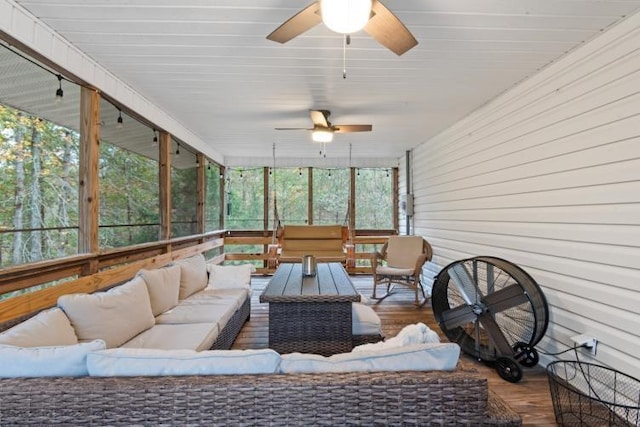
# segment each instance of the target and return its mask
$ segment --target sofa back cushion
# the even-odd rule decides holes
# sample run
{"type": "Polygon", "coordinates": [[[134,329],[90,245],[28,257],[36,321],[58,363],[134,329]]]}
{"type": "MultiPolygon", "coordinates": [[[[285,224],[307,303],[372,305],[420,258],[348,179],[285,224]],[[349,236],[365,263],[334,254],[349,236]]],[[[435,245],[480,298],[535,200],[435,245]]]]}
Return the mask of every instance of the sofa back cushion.
{"type": "Polygon", "coordinates": [[[197,255],[176,261],[176,265],[180,265],[180,284],[179,299],[181,300],[186,298],[198,291],[204,289],[207,285],[208,282],[206,260],[202,254],[197,255]]]}
{"type": "Polygon", "coordinates": [[[28,377],[88,376],[87,365],[87,353],[106,349],[105,344],[103,340],[96,340],[91,342],[65,346],[35,347],[20,347],[0,345],[0,377],[5,378],[28,377]]]}
{"type": "Polygon", "coordinates": [[[36,347],[73,345],[78,343],[78,339],[74,330],[68,318],[60,308],[55,307],[51,309],[45,310],[17,325],[1,333],[0,334],[0,344],[22,347],[36,347]]]}
{"type": "Polygon", "coordinates": [[[173,265],[166,267],[150,270],[140,270],[138,275],[142,277],[146,284],[149,295],[152,312],[155,317],[171,309],[177,305],[179,300],[180,280],[181,269],[179,265],[173,265]]]}
{"type": "Polygon", "coordinates": [[[453,343],[437,344],[418,344],[402,347],[395,347],[374,351],[362,351],[338,354],[328,357],[312,354],[293,353],[282,355],[280,369],[282,373],[307,373],[340,372],[408,371],[454,370],[459,359],[460,347],[453,343]]]}
{"type": "Polygon", "coordinates": [[[246,350],[210,350],[206,351],[143,349],[126,348],[121,348],[92,353],[87,360],[88,370],[91,376],[150,376],[173,375],[266,374],[277,372],[280,361],[280,355],[272,349],[246,350]]]}
{"type": "Polygon", "coordinates": [[[101,339],[105,341],[107,348],[117,347],[154,325],[155,321],[151,308],[149,296],[145,282],[141,277],[136,277],[130,281],[105,292],[98,292],[91,294],[71,294],[61,296],[58,300],[58,305],[68,316],[79,340],[86,341],[101,339]]]}

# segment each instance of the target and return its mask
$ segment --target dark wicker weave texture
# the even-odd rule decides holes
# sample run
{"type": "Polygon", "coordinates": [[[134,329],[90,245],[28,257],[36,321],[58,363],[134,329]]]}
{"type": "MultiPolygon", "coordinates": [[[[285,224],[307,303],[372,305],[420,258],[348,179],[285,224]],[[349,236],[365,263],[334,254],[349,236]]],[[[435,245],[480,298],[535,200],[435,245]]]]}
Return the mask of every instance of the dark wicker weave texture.
{"type": "Polygon", "coordinates": [[[269,306],[269,347],[281,353],[299,352],[320,354],[326,356],[351,351],[353,344],[352,339],[351,302],[299,303],[295,302],[287,303],[277,303],[271,302],[269,306]]]}
{"type": "Polygon", "coordinates": [[[232,345],[244,324],[250,318],[250,300],[248,297],[239,309],[234,314],[219,334],[211,349],[230,349],[232,345]]]}
{"type": "Polygon", "coordinates": [[[471,372],[457,371],[452,373],[436,372],[394,372],[327,374],[157,377],[103,378],[58,378],[0,379],[0,424],[5,425],[281,425],[343,425],[347,424],[378,425],[489,425],[520,426],[520,417],[512,411],[496,395],[487,403],[487,382],[471,372]]]}

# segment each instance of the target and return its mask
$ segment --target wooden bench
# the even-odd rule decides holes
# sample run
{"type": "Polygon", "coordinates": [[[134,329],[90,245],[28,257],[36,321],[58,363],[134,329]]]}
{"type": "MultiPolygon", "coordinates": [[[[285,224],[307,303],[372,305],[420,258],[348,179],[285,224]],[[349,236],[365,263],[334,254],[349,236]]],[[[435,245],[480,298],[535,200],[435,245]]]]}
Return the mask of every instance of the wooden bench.
{"type": "Polygon", "coordinates": [[[311,255],[315,257],[318,262],[339,262],[344,264],[347,259],[346,239],[341,225],[286,225],[283,230],[280,242],[280,251],[278,256],[279,262],[301,262],[301,258],[305,255],[311,255]]]}

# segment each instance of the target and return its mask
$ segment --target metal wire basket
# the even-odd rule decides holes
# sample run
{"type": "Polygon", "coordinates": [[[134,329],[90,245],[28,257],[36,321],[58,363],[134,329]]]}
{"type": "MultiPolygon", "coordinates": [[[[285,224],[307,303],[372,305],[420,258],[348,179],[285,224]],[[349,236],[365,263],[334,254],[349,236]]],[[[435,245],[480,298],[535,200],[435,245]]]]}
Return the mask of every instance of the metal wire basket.
{"type": "Polygon", "coordinates": [[[548,364],[547,372],[556,421],[561,426],[640,426],[640,381],[614,369],[599,365],[576,361],[559,361],[548,364]]]}

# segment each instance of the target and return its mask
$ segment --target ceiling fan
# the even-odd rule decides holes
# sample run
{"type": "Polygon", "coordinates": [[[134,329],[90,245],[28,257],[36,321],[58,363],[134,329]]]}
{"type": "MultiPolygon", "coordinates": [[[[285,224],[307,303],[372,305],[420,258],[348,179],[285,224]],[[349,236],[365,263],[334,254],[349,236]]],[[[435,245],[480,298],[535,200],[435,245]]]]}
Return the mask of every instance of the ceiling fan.
{"type": "Polygon", "coordinates": [[[401,55],[418,44],[417,40],[398,18],[378,0],[319,0],[308,6],[290,18],[267,36],[267,39],[281,43],[285,43],[312,28],[322,22],[334,31],[348,35],[353,32],[363,29],[378,42],[398,55],[401,55]],[[356,11],[356,5],[360,6],[361,3],[364,7],[363,12],[356,11]],[[349,19],[354,18],[354,21],[360,20],[360,22],[354,22],[354,26],[350,27],[349,19]],[[331,21],[332,17],[338,19],[335,23],[331,21]],[[356,15],[360,14],[360,19],[356,15]]]}
{"type": "Polygon", "coordinates": [[[329,110],[309,110],[311,119],[313,123],[313,128],[274,128],[277,130],[312,130],[312,138],[314,142],[319,142],[324,143],[333,141],[333,134],[336,133],[367,132],[372,130],[372,125],[368,124],[334,125],[327,119],[331,114],[329,110]]]}

